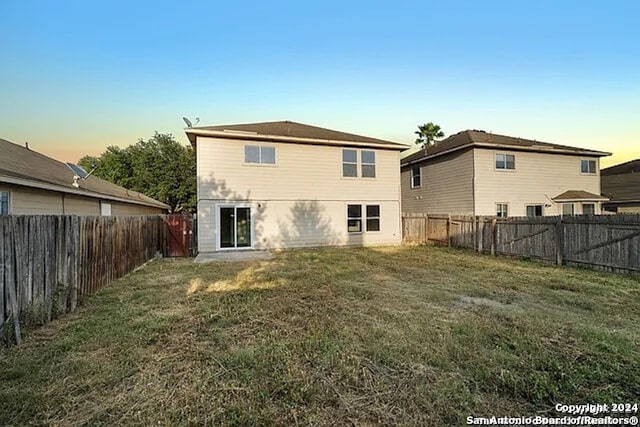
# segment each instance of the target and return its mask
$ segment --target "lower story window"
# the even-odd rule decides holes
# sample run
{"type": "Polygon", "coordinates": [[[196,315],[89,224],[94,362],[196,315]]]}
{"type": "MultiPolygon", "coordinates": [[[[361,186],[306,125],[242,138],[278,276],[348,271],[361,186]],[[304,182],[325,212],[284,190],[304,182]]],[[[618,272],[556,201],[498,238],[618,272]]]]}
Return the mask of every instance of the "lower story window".
{"type": "Polygon", "coordinates": [[[347,205],[347,210],[348,232],[351,233],[362,232],[362,205],[347,205]]]}
{"type": "Polygon", "coordinates": [[[538,217],[543,216],[543,205],[527,205],[526,208],[526,213],[527,217],[538,217]]]}
{"type": "Polygon", "coordinates": [[[380,231],[380,205],[366,205],[366,231],[380,231]]]}
{"type": "Polygon", "coordinates": [[[504,218],[508,217],[508,204],[504,203],[496,203],[496,216],[500,218],[504,218]]]}
{"type": "Polygon", "coordinates": [[[591,203],[583,203],[582,206],[584,215],[594,215],[595,213],[595,204],[591,203]]]}
{"type": "Polygon", "coordinates": [[[572,203],[564,203],[562,206],[562,215],[565,216],[569,216],[574,215],[574,204],[572,203]]]}
{"type": "Polygon", "coordinates": [[[9,213],[9,192],[5,191],[0,191],[0,215],[8,215],[9,213]]]}

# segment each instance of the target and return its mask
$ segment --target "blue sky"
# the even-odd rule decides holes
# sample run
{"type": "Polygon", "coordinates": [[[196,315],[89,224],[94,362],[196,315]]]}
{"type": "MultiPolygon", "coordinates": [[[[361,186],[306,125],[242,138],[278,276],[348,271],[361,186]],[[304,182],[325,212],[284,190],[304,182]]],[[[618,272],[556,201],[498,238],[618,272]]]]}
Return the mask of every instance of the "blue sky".
{"type": "Polygon", "coordinates": [[[158,131],[171,133],[186,144],[181,117],[200,118],[203,125],[287,119],[412,144],[416,125],[429,121],[439,123],[447,135],[467,128],[615,152],[613,157],[602,162],[608,165],[640,156],[640,1],[568,1],[309,2],[208,2],[30,1],[0,0],[0,138],[22,143],[61,160],[75,161],[83,154],[99,154],[109,145],[127,146],[158,131]]]}

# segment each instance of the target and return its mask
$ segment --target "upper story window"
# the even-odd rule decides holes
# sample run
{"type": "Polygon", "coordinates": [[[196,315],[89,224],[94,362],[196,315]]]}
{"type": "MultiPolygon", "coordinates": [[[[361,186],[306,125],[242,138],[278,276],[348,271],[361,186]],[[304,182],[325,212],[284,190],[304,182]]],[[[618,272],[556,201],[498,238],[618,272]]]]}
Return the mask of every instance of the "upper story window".
{"type": "Polygon", "coordinates": [[[8,215],[9,213],[9,192],[5,191],[0,191],[0,215],[8,215]]]}
{"type": "Polygon", "coordinates": [[[596,174],[596,161],[594,160],[581,160],[581,173],[584,174],[596,174]]]}
{"type": "Polygon", "coordinates": [[[507,154],[502,154],[500,153],[495,155],[495,168],[503,170],[515,170],[515,155],[507,154]]]}
{"type": "Polygon", "coordinates": [[[421,170],[420,166],[413,166],[411,172],[411,188],[417,188],[421,187],[421,170]]]}
{"type": "Polygon", "coordinates": [[[357,150],[344,149],[342,152],[343,174],[343,177],[357,177],[357,150]]]}
{"type": "Polygon", "coordinates": [[[267,146],[245,145],[245,163],[250,164],[268,164],[275,165],[276,161],[276,152],[275,147],[271,146],[267,146]]]}
{"type": "Polygon", "coordinates": [[[343,149],[342,152],[342,177],[349,177],[376,178],[376,155],[375,151],[367,150],[343,149]],[[358,175],[358,168],[360,165],[360,175],[358,175]],[[360,151],[360,156],[358,156],[358,151],[360,151]]]}
{"type": "Polygon", "coordinates": [[[361,150],[361,161],[362,177],[367,178],[375,178],[376,174],[375,155],[375,151],[361,150]]]}

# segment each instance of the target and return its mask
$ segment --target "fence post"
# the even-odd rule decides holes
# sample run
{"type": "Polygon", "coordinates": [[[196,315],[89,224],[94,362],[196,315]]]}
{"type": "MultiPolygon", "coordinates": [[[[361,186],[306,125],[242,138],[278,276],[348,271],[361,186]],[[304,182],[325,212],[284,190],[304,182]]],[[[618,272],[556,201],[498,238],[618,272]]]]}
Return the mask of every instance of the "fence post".
{"type": "Polygon", "coordinates": [[[496,255],[497,233],[497,219],[493,218],[491,222],[491,234],[490,245],[491,255],[494,256],[496,255]]]}
{"type": "Polygon", "coordinates": [[[477,251],[482,254],[483,248],[483,236],[484,222],[484,218],[481,216],[477,216],[477,227],[476,231],[477,247],[477,251]]]}
{"type": "Polygon", "coordinates": [[[447,243],[448,247],[451,247],[451,214],[448,214],[446,227],[447,235],[447,243]]]}
{"type": "Polygon", "coordinates": [[[425,215],[425,226],[424,224],[425,230],[425,236],[424,243],[428,243],[429,239],[428,230],[429,220],[428,215],[425,215]]]}
{"type": "Polygon", "coordinates": [[[555,226],[556,255],[556,259],[557,265],[563,265],[564,236],[564,227],[561,216],[558,216],[555,226]]]}

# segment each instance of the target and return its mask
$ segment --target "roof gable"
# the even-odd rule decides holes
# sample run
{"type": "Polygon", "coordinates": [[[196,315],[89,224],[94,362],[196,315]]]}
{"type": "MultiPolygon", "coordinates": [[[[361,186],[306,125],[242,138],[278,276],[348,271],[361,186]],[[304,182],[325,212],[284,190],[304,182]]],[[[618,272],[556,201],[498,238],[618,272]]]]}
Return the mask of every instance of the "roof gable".
{"type": "Polygon", "coordinates": [[[594,156],[601,157],[610,155],[610,153],[551,143],[516,137],[494,134],[479,130],[466,130],[450,136],[435,145],[430,146],[402,159],[402,164],[405,165],[414,162],[423,160],[450,152],[462,149],[475,148],[490,148],[507,149],[561,154],[594,156]]]}
{"type": "Polygon", "coordinates": [[[295,122],[289,121],[266,122],[241,124],[209,126],[190,128],[184,130],[193,144],[196,136],[213,136],[237,139],[262,140],[273,140],[283,142],[295,142],[318,143],[336,142],[353,143],[363,145],[381,146],[392,149],[403,150],[410,148],[406,145],[379,139],[334,130],[295,122]]]}
{"type": "Polygon", "coordinates": [[[81,180],[79,189],[73,186],[75,173],[65,164],[56,160],[22,146],[0,139],[0,182],[18,183],[35,187],[55,186],[56,191],[66,192],[98,198],[102,196],[109,198],[116,198],[121,201],[167,209],[168,206],[156,200],[137,192],[131,191],[92,175],[85,180],[81,180]]]}

